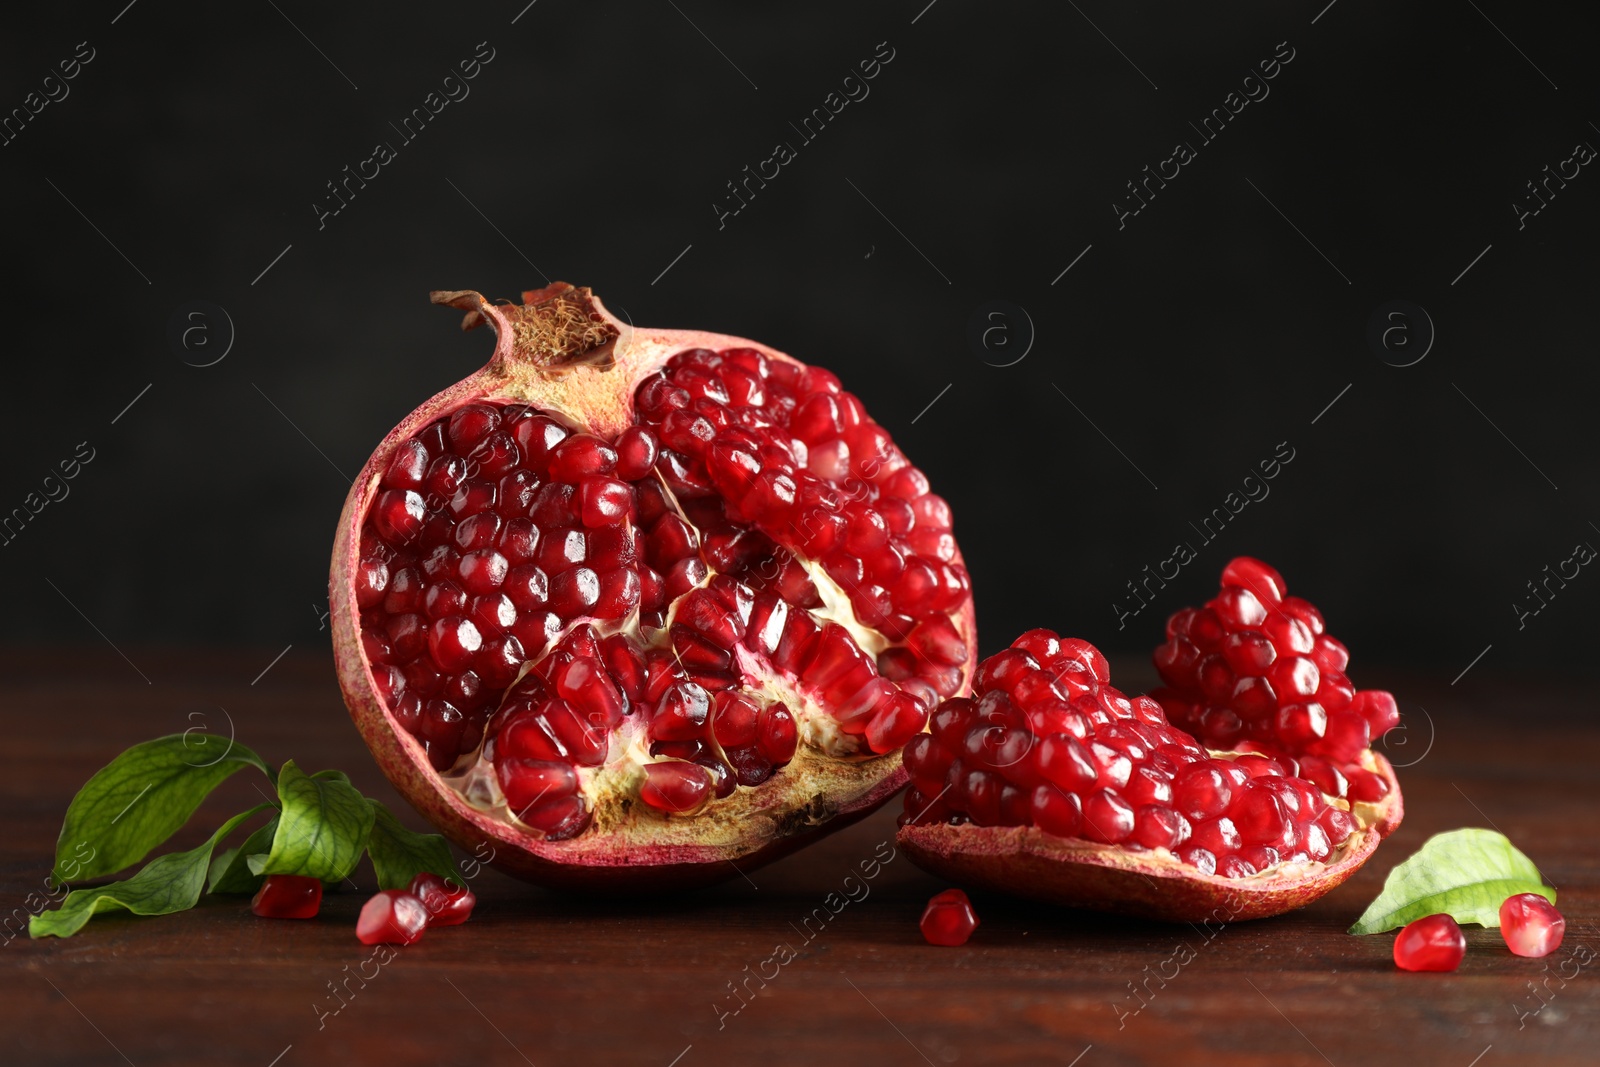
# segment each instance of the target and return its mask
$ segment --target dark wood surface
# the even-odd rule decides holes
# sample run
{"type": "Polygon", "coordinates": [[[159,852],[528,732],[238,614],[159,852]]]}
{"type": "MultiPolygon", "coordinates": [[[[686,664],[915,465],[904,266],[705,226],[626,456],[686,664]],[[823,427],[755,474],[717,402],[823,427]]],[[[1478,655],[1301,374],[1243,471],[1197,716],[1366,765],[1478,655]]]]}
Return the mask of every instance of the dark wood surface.
{"type": "MultiPolygon", "coordinates": [[[[1446,674],[1361,672],[1362,683],[1396,688],[1411,719],[1406,745],[1388,749],[1403,764],[1407,822],[1348,885],[1295,915],[1209,930],[1121,920],[984,896],[975,899],[983,923],[968,947],[947,950],[923,944],[916,923],[925,900],[944,886],[898,855],[808,942],[800,925],[860,862],[893,841],[893,812],[884,811],[807,851],[696,896],[608,901],[559,897],[487,871],[475,880],[479,910],[465,927],[435,930],[361,981],[353,977],[373,953],[353,937],[354,916],[374,885],[365,865],[313,922],[260,921],[240,898],[208,898],[193,912],[161,918],[99,917],[72,940],[12,938],[0,946],[0,1060],[7,1064],[245,1065],[362,1064],[826,1065],[1137,1064],[1594,1064],[1600,1056],[1600,964],[1600,899],[1595,843],[1600,733],[1588,687],[1497,679],[1482,669],[1451,688],[1446,674]],[[1434,832],[1469,825],[1498,827],[1531,855],[1561,892],[1567,943],[1547,961],[1511,957],[1495,930],[1468,929],[1469,956],[1455,975],[1406,975],[1392,967],[1390,935],[1355,938],[1342,932],[1380,888],[1384,873],[1434,832]],[[761,968],[781,944],[798,952],[736,1015],[729,987],[761,968]],[[331,995],[329,983],[346,983],[342,1010],[331,995]]],[[[340,769],[422,829],[377,772],[344,712],[327,654],[295,650],[251,685],[275,653],[123,648],[150,684],[108,647],[0,652],[0,698],[5,725],[0,903],[10,912],[42,887],[64,807],[79,784],[126,745],[201,723],[236,735],[271,761],[340,769]]],[[[260,799],[244,772],[227,784],[179,843],[260,799]]],[[[1132,689],[1145,679],[1133,663],[1117,675],[1132,689]]]]}

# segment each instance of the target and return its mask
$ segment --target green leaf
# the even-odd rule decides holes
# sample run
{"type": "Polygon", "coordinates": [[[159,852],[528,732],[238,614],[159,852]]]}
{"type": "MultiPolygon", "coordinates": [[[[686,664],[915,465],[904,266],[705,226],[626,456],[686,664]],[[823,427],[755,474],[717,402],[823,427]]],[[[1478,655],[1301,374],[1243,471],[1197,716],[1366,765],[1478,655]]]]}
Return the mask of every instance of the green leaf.
{"type": "Polygon", "coordinates": [[[276,814],[266,824],[256,830],[241,846],[228,849],[211,862],[207,891],[211,893],[238,893],[253,894],[259,889],[264,877],[252,873],[248,865],[249,858],[258,855],[265,855],[269,852],[280,818],[276,814]]]}
{"type": "Polygon", "coordinates": [[[58,882],[74,882],[114,873],[138,862],[180,828],[215,787],[244,766],[255,766],[272,778],[272,772],[257,754],[229,738],[194,730],[149,741],[126,750],[89,780],[70,804],[58,840],[52,878],[58,882]]]}
{"type": "Polygon", "coordinates": [[[446,840],[438,834],[418,834],[404,827],[386,807],[372,798],[366,798],[374,813],[375,817],[367,843],[367,850],[377,877],[379,889],[407,889],[418,872],[429,871],[460,882],[446,840]]]}
{"type": "Polygon", "coordinates": [[[129,879],[104,886],[70,891],[59,908],[32,917],[29,926],[30,937],[70,936],[79,930],[97,913],[121,908],[137,915],[163,915],[192,908],[198,900],[205,882],[210,859],[217,844],[248,818],[273,806],[263,804],[231,818],[206,842],[192,850],[159,856],[129,879]]]}
{"type": "Polygon", "coordinates": [[[1461,923],[1477,923],[1487,927],[1499,927],[1499,907],[1509,896],[1533,892],[1555,901],[1556,891],[1546,885],[1532,861],[1498,832],[1470,827],[1435,835],[1417,852],[1390,871],[1383,890],[1348,932],[1352,934],[1371,934],[1398,928],[1427,915],[1445,912],[1461,923]]]}
{"type": "Polygon", "coordinates": [[[278,792],[283,807],[269,854],[248,856],[246,863],[252,874],[291,874],[316,877],[326,882],[337,882],[347,877],[362,855],[374,821],[373,809],[341,772],[322,772],[308,777],[291,761],[285,763],[278,776],[278,792]]]}

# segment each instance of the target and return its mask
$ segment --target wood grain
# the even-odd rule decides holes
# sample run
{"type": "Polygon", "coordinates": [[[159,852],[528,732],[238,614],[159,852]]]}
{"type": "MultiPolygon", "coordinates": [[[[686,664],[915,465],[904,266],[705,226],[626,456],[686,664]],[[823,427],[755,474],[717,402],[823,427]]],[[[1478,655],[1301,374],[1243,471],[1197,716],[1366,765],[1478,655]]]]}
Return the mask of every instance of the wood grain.
{"type": "MultiPolygon", "coordinates": [[[[980,895],[981,929],[963,950],[923,944],[915,923],[927,898],[943,886],[896,853],[865,881],[860,863],[893,847],[893,812],[884,811],[807,851],[704,892],[674,899],[563,899],[487,871],[474,882],[481,904],[469,925],[435,931],[382,966],[353,937],[354,916],[374,884],[365,866],[314,922],[259,921],[241,899],[208,899],[194,912],[162,918],[98,918],[72,940],[12,938],[0,946],[0,1042],[6,1064],[224,1065],[379,1064],[584,1064],[693,1067],[710,1064],[1252,1064],[1593,1064],[1600,1027],[1600,966],[1577,966],[1579,946],[1600,953],[1595,837],[1600,737],[1589,692],[1545,682],[1500,683],[1485,671],[1455,689],[1430,674],[1363,672],[1363,683],[1395,688],[1410,719],[1406,745],[1388,749],[1403,768],[1408,821],[1349,884],[1298,914],[1212,929],[1128,921],[980,895]],[[1384,873],[1432,833],[1465,825],[1497,826],[1535,859],[1560,891],[1568,940],[1548,961],[1513,958],[1493,930],[1468,930],[1468,959],[1455,975],[1403,975],[1392,967],[1389,936],[1351,937],[1342,932],[1378,890],[1384,873]]],[[[201,723],[236,735],[273,763],[294,757],[306,770],[335,765],[422,829],[378,774],[342,708],[328,654],[292,652],[251,685],[275,652],[124,648],[152,685],[104,646],[0,652],[5,731],[0,907],[24,910],[46,874],[62,812],[79,783],[128,744],[201,723]]],[[[260,800],[244,773],[226,785],[178,842],[198,842],[203,826],[260,800]]],[[[1118,680],[1144,681],[1139,664],[1118,665],[1118,680]]]]}

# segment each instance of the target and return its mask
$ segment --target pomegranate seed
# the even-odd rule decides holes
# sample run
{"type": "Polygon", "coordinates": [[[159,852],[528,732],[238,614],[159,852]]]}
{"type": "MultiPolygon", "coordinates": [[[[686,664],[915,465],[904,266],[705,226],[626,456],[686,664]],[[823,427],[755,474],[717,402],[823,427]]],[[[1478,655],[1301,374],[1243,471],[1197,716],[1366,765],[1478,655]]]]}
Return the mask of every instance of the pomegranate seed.
{"type": "Polygon", "coordinates": [[[319,911],[323,889],[320,878],[278,874],[267,876],[252,900],[252,912],[260,917],[301,919],[315,917],[319,911]]]}
{"type": "Polygon", "coordinates": [[[1217,765],[1217,760],[1206,763],[1191,765],[1174,782],[1174,801],[1178,810],[1190,819],[1214,818],[1227,810],[1232,798],[1232,782],[1217,765]]]}
{"type": "Polygon", "coordinates": [[[1556,950],[1563,941],[1566,921],[1550,900],[1538,893],[1524,893],[1509,897],[1500,905],[1499,914],[1502,935],[1508,947],[1516,955],[1527,957],[1543,957],[1556,950]]]}
{"type": "Polygon", "coordinates": [[[1182,815],[1168,807],[1157,804],[1149,804],[1138,808],[1131,842],[1150,849],[1159,848],[1175,850],[1189,838],[1192,832],[1191,824],[1182,815]]]}
{"type": "Polygon", "coordinates": [[[1271,642],[1264,634],[1254,630],[1244,630],[1230,634],[1223,642],[1223,654],[1229,666],[1236,674],[1244,676],[1258,676],[1266,673],[1277,658],[1277,651],[1271,642]]]}
{"type": "Polygon", "coordinates": [[[464,923],[470,916],[476,902],[475,895],[465,885],[448,881],[436,874],[424,871],[417,874],[411,884],[408,891],[423,903],[429,915],[428,926],[449,926],[464,923]]]}
{"type": "Polygon", "coordinates": [[[372,508],[373,523],[379,535],[392,544],[404,544],[420,533],[427,512],[423,498],[414,490],[388,490],[379,495],[372,508]]]}
{"type": "Polygon", "coordinates": [[[1227,564],[1222,573],[1221,584],[1225,586],[1234,586],[1251,591],[1264,605],[1275,605],[1281,603],[1287,592],[1286,584],[1280,574],[1268,565],[1254,558],[1242,556],[1234,559],[1227,564]]]}
{"type": "Polygon", "coordinates": [[[1259,626],[1267,620],[1268,612],[1256,595],[1248,589],[1226,586],[1209,605],[1225,628],[1230,631],[1249,629],[1259,626]]]}
{"type": "Polygon", "coordinates": [[[566,437],[550,451],[547,474],[551,479],[574,484],[593,476],[610,474],[615,468],[617,460],[617,452],[599,438],[589,434],[580,433],[566,437]]]}
{"type": "Polygon", "coordinates": [[[402,443],[396,451],[382,480],[381,484],[388,489],[412,490],[421,489],[430,461],[428,448],[419,439],[412,439],[402,443]]]}
{"type": "Polygon", "coordinates": [[[1099,789],[1084,800],[1084,836],[1092,840],[1113,844],[1124,840],[1132,834],[1135,822],[1135,811],[1128,802],[1109,789],[1099,789]]]}
{"type": "Polygon", "coordinates": [[[516,759],[501,759],[496,765],[497,776],[508,807],[514,815],[526,822],[526,812],[543,803],[575,793],[579,782],[570,764],[545,760],[516,759]]]}
{"type": "Polygon", "coordinates": [[[1291,848],[1297,844],[1294,823],[1281,800],[1269,789],[1250,783],[1242,790],[1228,810],[1244,844],[1291,848]]]}
{"type": "Polygon", "coordinates": [[[452,617],[437,620],[427,632],[428,647],[437,663],[447,671],[458,671],[466,669],[470,664],[474,655],[482,645],[482,637],[474,623],[464,618],[452,617]]]}
{"type": "Polygon", "coordinates": [[[896,751],[925,728],[928,716],[928,710],[908,694],[899,693],[889,697],[887,702],[872,718],[866,728],[865,735],[869,746],[875,753],[886,753],[896,751]]]}
{"type": "Polygon", "coordinates": [[[782,704],[773,704],[764,709],[759,729],[758,744],[764,756],[777,766],[785,764],[793,758],[798,742],[797,726],[791,712],[782,704]]]}
{"type": "Polygon", "coordinates": [[[645,779],[640,788],[640,797],[645,803],[658,810],[679,815],[692,815],[702,809],[709,800],[713,784],[710,773],[706,768],[696,763],[675,762],[653,763],[645,765],[645,779]]]}
{"type": "Polygon", "coordinates": [[[1416,920],[1405,926],[1396,937],[1393,948],[1394,961],[1399,968],[1409,971],[1455,971],[1465,955],[1466,945],[1463,933],[1452,917],[1446,914],[1434,914],[1416,920]]]}
{"type": "Polygon", "coordinates": [[[643,478],[653,467],[659,452],[655,436],[648,428],[641,426],[631,426],[619,437],[616,445],[617,461],[615,473],[618,478],[631,482],[643,478]]]}
{"type": "Polygon", "coordinates": [[[357,920],[357,936],[362,943],[370,945],[383,944],[411,945],[421,938],[428,924],[429,912],[423,902],[409,892],[400,890],[382,890],[365,903],[357,920]]]}
{"type": "Polygon", "coordinates": [[[1389,692],[1374,690],[1364,690],[1357,693],[1351,707],[1369,722],[1371,735],[1375,739],[1380,737],[1399,722],[1399,714],[1395,698],[1389,692]]]}
{"type": "Polygon", "coordinates": [[[966,944],[980,922],[967,896],[962,890],[953,888],[937,893],[928,903],[920,920],[920,929],[928,943],[939,946],[954,947],[966,944]]]}

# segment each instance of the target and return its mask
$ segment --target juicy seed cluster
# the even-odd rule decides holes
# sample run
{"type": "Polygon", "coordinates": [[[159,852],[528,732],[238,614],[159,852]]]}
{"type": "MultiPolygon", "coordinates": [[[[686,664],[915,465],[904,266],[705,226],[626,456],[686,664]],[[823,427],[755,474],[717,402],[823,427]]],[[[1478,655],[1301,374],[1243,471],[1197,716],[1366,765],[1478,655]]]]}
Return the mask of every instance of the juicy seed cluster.
{"type": "Polygon", "coordinates": [[[1275,569],[1251,557],[1238,557],[1224,568],[1220,593],[1201,608],[1182,608],[1167,623],[1167,640],[1154,654],[1155,664],[1167,686],[1152,693],[1172,721],[1214,749],[1254,748],[1299,759],[1299,773],[1333,796],[1374,803],[1388,794],[1387,781],[1357,763],[1361,753],[1399,721],[1398,709],[1392,694],[1376,690],[1357,691],[1344,672],[1350,657],[1344,645],[1326,632],[1322,614],[1309,602],[1287,594],[1287,585],[1275,569]]]}
{"type": "Polygon", "coordinates": [[[400,446],[384,475],[363,533],[356,588],[365,648],[379,692],[403,727],[425,744],[435,770],[448,770],[462,753],[475,749],[489,715],[523,663],[578,618],[619,621],[640,606],[643,596],[637,542],[627,522],[637,507],[635,487],[616,478],[618,452],[596,436],[579,433],[525,406],[479,403],[463,407],[400,446]]]}
{"type": "Polygon", "coordinates": [[[905,765],[912,780],[901,822],[970,823],[983,826],[1035,826],[1052,835],[1139,850],[1165,849],[1203,873],[1245,878],[1283,862],[1325,862],[1359,825],[1341,801],[1332,804],[1316,784],[1298,776],[1295,761],[1252,755],[1215,759],[1190,735],[1169,723],[1158,701],[1146,696],[1129,698],[1110,685],[1108,661],[1090,643],[1035,629],[978,666],[973,697],[945,700],[931,718],[931,732],[914,738],[905,748],[905,765]]]}
{"type": "Polygon", "coordinates": [[[794,709],[756,683],[781,678],[832,716],[861,753],[888,754],[924,730],[938,698],[961,691],[968,648],[951,616],[970,600],[970,580],[957,555],[948,506],[832,374],[736,348],[682,351],[635,390],[636,423],[609,441],[526,404],[478,402],[433,422],[395,451],[364,524],[355,586],[364,647],[379,694],[402,727],[424,745],[435,770],[461,772],[484,747],[512,815],[555,840],[581,834],[593,816],[578,772],[616,759],[627,731],[645,730],[651,759],[639,796],[651,809],[686,816],[742,787],[759,787],[793,758],[803,732],[794,709]],[[840,618],[841,610],[888,641],[876,656],[867,652],[840,618]]]}
{"type": "MultiPolygon", "coordinates": [[[[662,449],[656,467],[706,541],[708,565],[757,585],[779,588],[796,607],[819,606],[814,587],[791,566],[796,557],[815,561],[846,593],[859,621],[898,642],[908,640],[922,622],[943,621],[969,599],[971,581],[957,556],[948,503],[929,492],[929,483],[830,371],[774,360],[753,349],[693,350],[677,353],[661,373],[642,382],[636,394],[640,422],[654,431],[662,449]]],[[[947,695],[955,693],[948,676],[964,659],[928,656],[916,672],[947,695]]]]}

